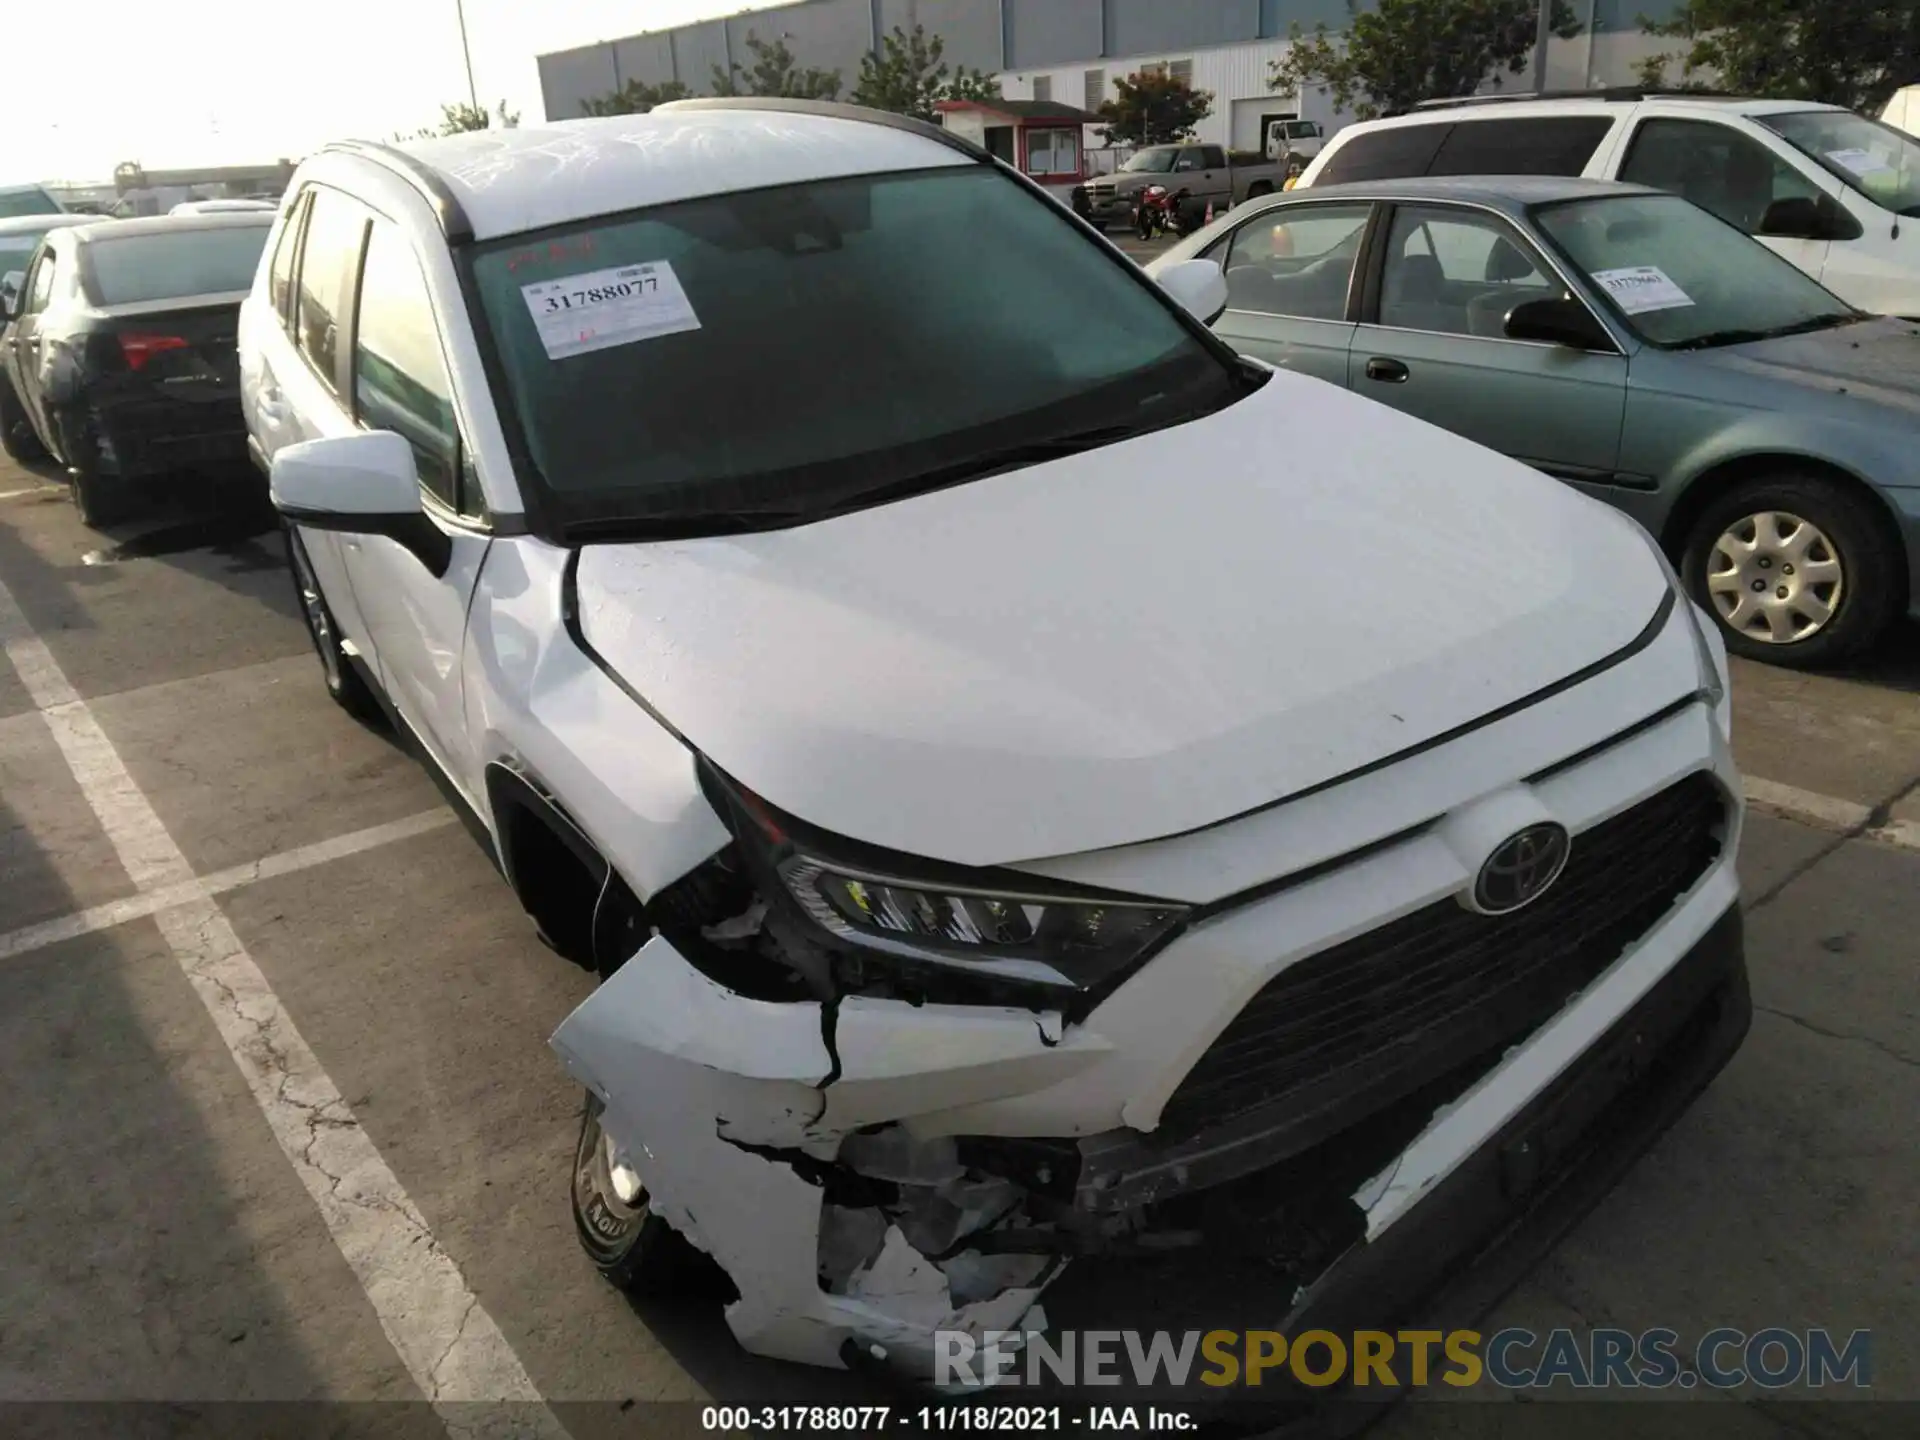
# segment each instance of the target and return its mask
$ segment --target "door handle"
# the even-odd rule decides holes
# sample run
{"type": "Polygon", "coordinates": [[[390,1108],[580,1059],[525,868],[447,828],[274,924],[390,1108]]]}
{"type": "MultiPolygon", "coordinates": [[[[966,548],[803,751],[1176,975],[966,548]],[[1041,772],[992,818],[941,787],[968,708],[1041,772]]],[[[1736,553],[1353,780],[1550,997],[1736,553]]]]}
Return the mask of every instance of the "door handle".
{"type": "Polygon", "coordinates": [[[1372,357],[1366,362],[1365,373],[1368,379],[1389,383],[1403,383],[1409,378],[1410,372],[1407,366],[1401,361],[1385,357],[1372,357]]]}

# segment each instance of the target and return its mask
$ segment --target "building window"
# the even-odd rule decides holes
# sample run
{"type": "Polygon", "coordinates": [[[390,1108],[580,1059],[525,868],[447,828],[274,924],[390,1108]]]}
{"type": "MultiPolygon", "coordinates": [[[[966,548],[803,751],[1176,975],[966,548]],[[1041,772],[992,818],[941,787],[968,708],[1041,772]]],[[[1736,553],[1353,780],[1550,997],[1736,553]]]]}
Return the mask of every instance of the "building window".
{"type": "Polygon", "coordinates": [[[1193,61],[1189,59],[1172,61],[1169,67],[1170,78],[1179,83],[1191,87],[1193,79],[1193,61]]]}
{"type": "Polygon", "coordinates": [[[1165,62],[1152,62],[1140,66],[1137,73],[1141,75],[1152,75],[1157,76],[1166,74],[1168,68],[1165,62]]]}
{"type": "Polygon", "coordinates": [[[1095,68],[1084,71],[1083,107],[1090,112],[1097,112],[1105,100],[1106,80],[1104,69],[1095,68]]]}
{"type": "Polygon", "coordinates": [[[1076,176],[1080,173],[1079,138],[1077,131],[1066,128],[1031,129],[1027,133],[1028,158],[1027,173],[1034,176],[1076,176]]]}
{"type": "Polygon", "coordinates": [[[1032,98],[1036,101],[1049,101],[1053,100],[1052,89],[1052,76],[1036,76],[1033,82],[1033,93],[1032,98]]]}

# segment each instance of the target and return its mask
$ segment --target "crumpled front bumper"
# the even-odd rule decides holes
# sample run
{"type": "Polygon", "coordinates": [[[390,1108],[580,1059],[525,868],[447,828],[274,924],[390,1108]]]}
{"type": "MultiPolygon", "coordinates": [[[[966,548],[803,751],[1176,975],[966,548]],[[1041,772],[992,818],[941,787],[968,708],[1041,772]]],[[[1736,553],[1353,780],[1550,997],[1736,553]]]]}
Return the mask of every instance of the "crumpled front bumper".
{"type": "MultiPolygon", "coordinates": [[[[720,1264],[740,1291],[726,1316],[741,1345],[757,1354],[825,1366],[846,1366],[849,1350],[911,1376],[931,1376],[936,1333],[1045,1329],[1036,1301],[1066,1263],[1057,1257],[972,1253],[963,1226],[934,1238],[880,1215],[871,1187],[929,1197],[917,1215],[979,1203],[1006,1218],[996,1176],[954,1163],[953,1136],[980,1137],[998,1116],[1014,1139],[1105,1134],[1127,1097],[1088,1089],[1115,1051],[1096,1011],[1079,1026],[1025,1012],[849,999],[834,1007],[753,1000],[725,989],[656,937],[562,1024],[552,1040],[571,1073],[605,1102],[603,1125],[646,1181],[656,1211],[720,1264]],[[1036,1097],[1077,1093],[1101,1099],[1046,1126],[1021,1121],[1047,1109],[1036,1097]]],[[[1735,881],[1728,856],[1658,926],[1553,1018],[1437,1110],[1376,1176],[1353,1192],[1359,1230],[1308,1291],[1305,1310],[1364,1322],[1390,1294],[1419,1298],[1548,1184],[1562,1156],[1580,1151],[1636,1080],[1632,1068],[1663,1049],[1664,1037],[1620,1051],[1617,1041],[1652,1010],[1682,1020],[1699,1007],[1697,987],[1678,999],[1679,976],[1715,971],[1731,999],[1699,1083],[1720,1067],[1746,1027],[1735,881]],[[1466,1206],[1481,1218],[1429,1220],[1466,1206]],[[1402,1235],[1427,1236],[1409,1250],[1402,1235]]]]}

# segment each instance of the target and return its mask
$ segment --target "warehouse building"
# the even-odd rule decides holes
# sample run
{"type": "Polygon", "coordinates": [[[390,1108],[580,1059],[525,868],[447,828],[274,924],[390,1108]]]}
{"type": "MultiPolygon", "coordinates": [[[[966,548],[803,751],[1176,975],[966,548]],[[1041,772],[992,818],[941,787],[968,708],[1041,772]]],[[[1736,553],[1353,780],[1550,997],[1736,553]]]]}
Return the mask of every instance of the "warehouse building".
{"type": "MultiPolygon", "coordinates": [[[[1007,99],[1049,101],[1093,111],[1112,94],[1115,80],[1145,68],[1161,65],[1214,95],[1213,113],[1199,126],[1199,140],[1240,149],[1260,149],[1267,120],[1298,115],[1332,126],[1340,121],[1325,95],[1277,95],[1269,89],[1270,64],[1285,54],[1291,26],[1342,28],[1349,17],[1345,0],[804,0],[791,4],[538,56],[545,114],[550,119],[578,117],[584,100],[614,91],[632,79],[651,84],[677,79],[698,93],[709,91],[712,68],[746,63],[748,34],[785,41],[799,65],[836,70],[850,93],[863,55],[878,49],[881,36],[917,23],[944,40],[946,61],[998,75],[1007,99]]],[[[1549,46],[1546,84],[1556,90],[1632,83],[1637,61],[1663,47],[1640,29],[1640,16],[1660,17],[1676,9],[1676,0],[1572,0],[1582,33],[1549,46]]]]}

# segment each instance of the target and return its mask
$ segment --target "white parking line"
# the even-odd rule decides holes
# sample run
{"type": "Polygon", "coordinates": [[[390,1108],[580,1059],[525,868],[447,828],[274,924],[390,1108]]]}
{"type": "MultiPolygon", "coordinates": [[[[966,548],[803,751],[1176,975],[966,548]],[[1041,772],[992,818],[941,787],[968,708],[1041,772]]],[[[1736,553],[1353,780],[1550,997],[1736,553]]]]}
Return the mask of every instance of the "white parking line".
{"type": "Polygon", "coordinates": [[[154,912],[157,924],[239,1068],[281,1149],[308,1191],[394,1348],[449,1432],[565,1437],[518,1359],[318,1061],[211,895],[131,777],[111,743],[44,643],[31,631],[5,583],[0,583],[0,646],[36,705],[128,874],[141,891],[180,894],[180,902],[154,912]]]}
{"type": "Polygon", "coordinates": [[[155,914],[159,911],[337,860],[448,826],[457,818],[450,810],[439,809],[350,833],[203,876],[194,881],[166,885],[0,935],[0,960],[155,914]]]}
{"type": "Polygon", "coordinates": [[[1874,811],[1869,806],[1762,779],[1744,777],[1743,784],[1748,800],[1756,809],[1825,829],[1846,832],[1859,831],[1862,838],[1902,848],[1920,850],[1920,823],[1908,820],[1895,820],[1882,825],[1868,827],[1874,811]]]}

